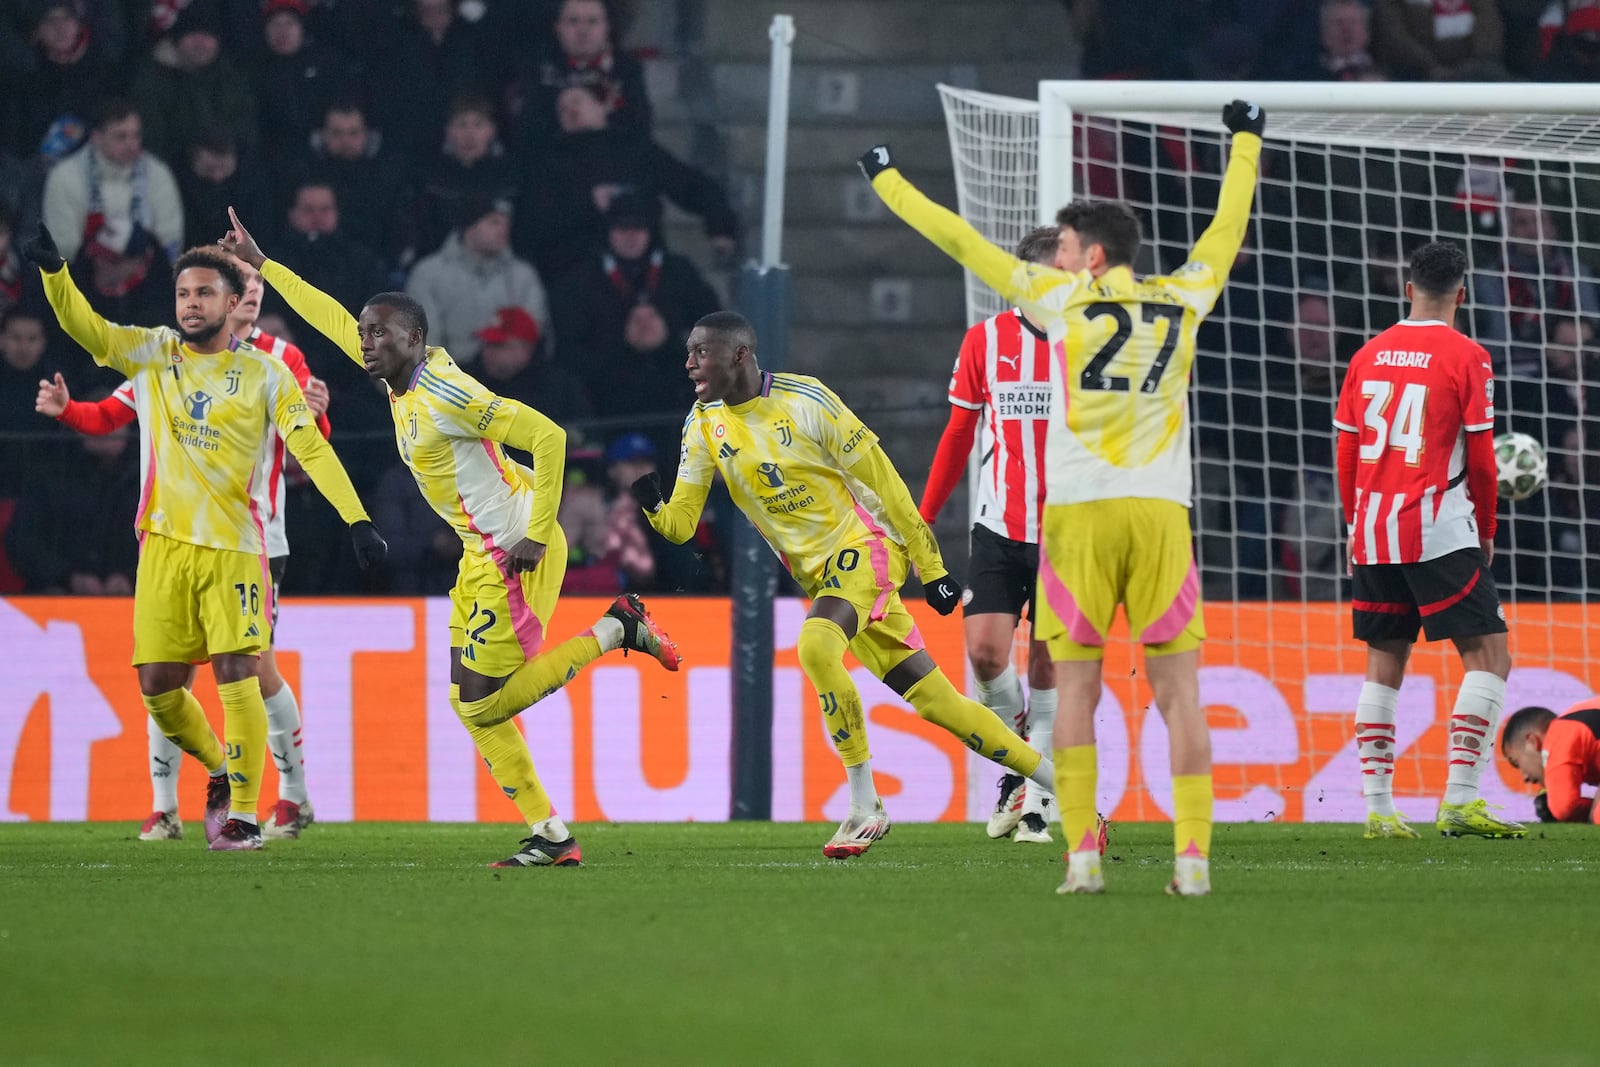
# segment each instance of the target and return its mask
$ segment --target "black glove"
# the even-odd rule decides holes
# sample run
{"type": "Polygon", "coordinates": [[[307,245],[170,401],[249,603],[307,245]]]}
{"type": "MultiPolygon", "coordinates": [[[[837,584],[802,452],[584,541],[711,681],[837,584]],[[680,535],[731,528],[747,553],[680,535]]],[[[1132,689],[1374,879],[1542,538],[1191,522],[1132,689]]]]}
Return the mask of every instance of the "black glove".
{"type": "Polygon", "coordinates": [[[930,583],[925,583],[924,594],[927,603],[941,616],[949,616],[961,602],[963,591],[961,585],[951,576],[947,575],[930,583]]]}
{"type": "Polygon", "coordinates": [[[357,561],[362,570],[369,570],[383,563],[386,557],[387,545],[371,521],[363,520],[349,526],[357,561]]]}
{"type": "Polygon", "coordinates": [[[1246,132],[1262,137],[1266,119],[1265,111],[1258,105],[1237,99],[1223,107],[1222,120],[1225,126],[1234,134],[1246,132]]]}
{"type": "Polygon", "coordinates": [[[895,166],[889,145],[885,143],[874,146],[858,158],[858,165],[862,172],[869,182],[878,174],[885,170],[895,166]]]}
{"type": "Polygon", "coordinates": [[[24,258],[48,273],[59,271],[65,263],[47,227],[42,221],[38,225],[36,235],[24,241],[21,245],[19,251],[24,258]]]}
{"type": "Polygon", "coordinates": [[[631,485],[630,490],[633,497],[642,509],[653,514],[665,503],[658,472],[651,472],[634,481],[631,485]]]}
{"type": "Polygon", "coordinates": [[[1549,823],[1557,821],[1550,810],[1547,792],[1541,791],[1534,797],[1533,802],[1534,810],[1540,822],[1549,823]]]}

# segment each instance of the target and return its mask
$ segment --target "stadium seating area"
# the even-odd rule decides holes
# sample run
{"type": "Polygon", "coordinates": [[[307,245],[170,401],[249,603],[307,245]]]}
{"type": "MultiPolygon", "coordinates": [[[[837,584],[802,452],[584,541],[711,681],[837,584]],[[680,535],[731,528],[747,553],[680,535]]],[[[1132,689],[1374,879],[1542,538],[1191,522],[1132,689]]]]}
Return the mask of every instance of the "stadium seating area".
{"type": "MultiPolygon", "coordinates": [[[[687,324],[724,301],[759,182],[768,18],[780,9],[797,16],[796,69],[786,254],[796,279],[792,368],[826,377],[879,431],[916,490],[944,416],[944,374],[960,337],[959,278],[944,259],[881,214],[848,163],[862,146],[886,134],[932,196],[953,202],[933,81],[1029,96],[1038,77],[1589,81],[1600,68],[1600,5],[1529,0],[1459,0],[1419,21],[1419,5],[1390,0],[1265,0],[1227,4],[937,1],[938,19],[913,0],[762,2],[523,0],[17,0],[0,15],[0,429],[10,461],[0,465],[0,592],[97,592],[131,564],[134,448],[85,445],[32,411],[36,381],[60,370],[82,399],[115,385],[60,334],[13,245],[42,215],[73,257],[76,275],[108,318],[152,325],[171,320],[166,257],[221,234],[232,203],[273,254],[354,306],[378,289],[409,288],[436,314],[435,339],[498,391],[538,403],[572,430],[567,525],[574,589],[721,591],[726,579],[714,520],[682,556],[643,532],[620,487],[643,465],[672,458],[687,396],[676,373],[687,324]],[[95,574],[60,552],[64,530],[94,530],[95,574]],[[68,495],[97,502],[74,513],[68,495]]],[[[1583,588],[1600,448],[1593,408],[1600,184],[1581,171],[1534,177],[1493,161],[1448,175],[1409,171],[1378,155],[1364,165],[1419,181],[1391,189],[1356,173],[1357,204],[1284,204],[1264,185],[1262,213],[1297,220],[1260,226],[1206,335],[1199,367],[1201,555],[1211,596],[1331,597],[1343,575],[1337,550],[1312,558],[1304,531],[1331,520],[1331,389],[1306,381],[1401,313],[1393,267],[1422,233],[1453,231],[1472,243],[1475,296],[1500,283],[1499,311],[1478,299],[1471,328],[1494,352],[1509,420],[1551,448],[1551,491],[1513,515],[1517,549],[1496,562],[1519,591],[1560,596],[1583,588]],[[1305,250],[1339,269],[1306,270],[1305,250]],[[1263,426],[1295,428],[1288,448],[1263,426]],[[1232,330],[1229,311],[1264,325],[1232,330]]],[[[395,457],[382,398],[360,373],[269,297],[261,325],[300,344],[331,390],[335,441],[396,552],[384,590],[432,594],[448,588],[459,546],[419,503],[395,457]]],[[[1183,152],[1153,129],[1088,147],[1110,164],[1137,163],[1181,210],[1150,213],[1151,269],[1170,268],[1208,212],[1218,160],[1183,152]]],[[[332,512],[291,479],[292,593],[361,590],[332,512]]],[[[964,509],[957,498],[939,531],[959,561],[964,509]]],[[[1307,161],[1270,151],[1263,172],[1287,182],[1307,161]]]]}

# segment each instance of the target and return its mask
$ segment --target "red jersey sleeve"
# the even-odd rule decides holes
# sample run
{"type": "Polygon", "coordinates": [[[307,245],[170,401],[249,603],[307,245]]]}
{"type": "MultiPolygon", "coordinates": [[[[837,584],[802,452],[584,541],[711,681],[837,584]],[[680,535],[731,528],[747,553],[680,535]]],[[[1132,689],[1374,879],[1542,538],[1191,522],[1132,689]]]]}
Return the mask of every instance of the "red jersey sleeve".
{"type": "MultiPolygon", "coordinates": [[[[306,388],[312,376],[304,356],[296,345],[285,342],[282,357],[284,363],[291,371],[302,390],[306,388]]],[[[316,418],[318,429],[324,438],[331,436],[331,425],[326,412],[316,418]]]]}
{"type": "Polygon", "coordinates": [[[136,415],[136,410],[124,402],[114,393],[98,402],[70,401],[58,419],[61,423],[78,432],[94,436],[106,435],[133,421],[136,415]]]}
{"type": "Polygon", "coordinates": [[[1559,718],[1551,722],[1545,736],[1544,750],[1548,753],[1544,770],[1544,782],[1551,815],[1559,821],[1587,821],[1591,813],[1592,800],[1582,796],[1581,789],[1594,741],[1593,733],[1580,722],[1559,718]]]}
{"type": "Polygon", "coordinates": [[[988,379],[986,368],[986,340],[985,325],[981,322],[967,330],[953,372],[949,388],[949,400],[952,405],[972,410],[981,410],[989,400],[988,379]]]}
{"type": "Polygon", "coordinates": [[[960,479],[974,443],[981,415],[980,411],[963,407],[953,402],[950,417],[938,445],[919,511],[925,522],[932,524],[960,479]]]}
{"type": "Polygon", "coordinates": [[[1336,430],[1360,435],[1360,416],[1357,410],[1360,399],[1357,391],[1359,387],[1359,364],[1361,353],[1358,353],[1347,370],[1337,403],[1333,424],[1336,430]]]}
{"type": "Polygon", "coordinates": [[[1469,433],[1492,431],[1494,424],[1494,385],[1490,356],[1480,347],[1469,343],[1460,361],[1461,373],[1458,385],[1463,428],[1469,433]]]}

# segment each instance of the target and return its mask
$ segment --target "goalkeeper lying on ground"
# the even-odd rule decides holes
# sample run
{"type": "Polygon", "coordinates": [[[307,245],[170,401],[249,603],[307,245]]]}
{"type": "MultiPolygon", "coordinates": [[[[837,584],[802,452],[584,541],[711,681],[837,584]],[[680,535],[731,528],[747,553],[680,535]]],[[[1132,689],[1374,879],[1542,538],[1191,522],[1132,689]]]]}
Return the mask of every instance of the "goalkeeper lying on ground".
{"type": "Polygon", "coordinates": [[[1502,753],[1530,784],[1542,786],[1544,790],[1535,800],[1535,808],[1542,822],[1596,822],[1600,806],[1581,794],[1582,785],[1600,785],[1600,697],[1577,703],[1559,716],[1548,708],[1533,706],[1521,708],[1507,720],[1501,737],[1502,753]]]}

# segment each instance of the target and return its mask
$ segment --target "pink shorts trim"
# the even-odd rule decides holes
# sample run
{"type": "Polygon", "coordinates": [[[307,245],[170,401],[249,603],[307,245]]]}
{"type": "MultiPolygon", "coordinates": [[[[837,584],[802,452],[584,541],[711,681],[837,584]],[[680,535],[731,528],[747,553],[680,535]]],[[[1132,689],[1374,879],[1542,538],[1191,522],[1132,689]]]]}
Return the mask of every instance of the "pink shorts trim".
{"type": "Polygon", "coordinates": [[[1105,644],[1104,637],[1078,608],[1075,599],[1042,552],[1039,573],[1039,582],[1047,603],[1067,630],[1068,637],[1076,644],[1087,647],[1101,647],[1105,644]]]}
{"type": "Polygon", "coordinates": [[[1191,561],[1187,575],[1174,601],[1164,613],[1144,630],[1139,639],[1144,644],[1161,644],[1177,638],[1193,619],[1199,596],[1199,583],[1196,565],[1191,561]]]}

